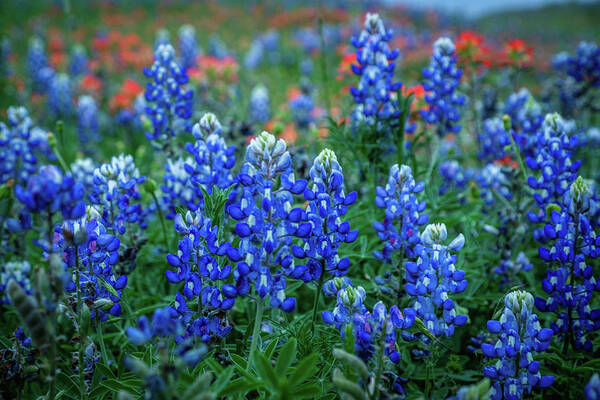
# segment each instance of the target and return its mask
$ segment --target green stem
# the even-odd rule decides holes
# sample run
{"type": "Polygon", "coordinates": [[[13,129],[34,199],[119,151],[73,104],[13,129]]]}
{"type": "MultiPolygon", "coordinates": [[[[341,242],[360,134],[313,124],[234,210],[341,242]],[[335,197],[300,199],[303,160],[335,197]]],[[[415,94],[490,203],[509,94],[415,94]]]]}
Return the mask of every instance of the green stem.
{"type": "Polygon", "coordinates": [[[81,304],[82,306],[81,295],[80,280],[79,261],[78,246],[79,245],[75,244],[75,261],[76,283],[77,310],[78,328],[80,340],[78,363],[79,375],[80,397],[82,400],[86,398],[87,392],[85,385],[83,362],[85,341],[82,330],[81,311],[81,304]]]}
{"type": "Polygon", "coordinates": [[[431,183],[431,178],[435,165],[437,162],[438,157],[441,145],[441,141],[440,137],[436,134],[433,134],[432,137],[435,142],[433,146],[433,153],[431,156],[431,160],[430,164],[428,168],[426,179],[427,184],[430,185],[431,183]]]}
{"type": "Polygon", "coordinates": [[[317,291],[315,294],[313,309],[312,318],[311,332],[311,336],[314,336],[316,319],[318,304],[320,299],[320,295],[322,290],[323,282],[325,273],[325,269],[323,265],[322,264],[322,268],[321,275],[318,281],[317,291]]]}
{"type": "Polygon", "coordinates": [[[256,311],[251,343],[249,355],[247,362],[246,371],[250,370],[252,366],[252,362],[254,353],[258,344],[258,339],[260,334],[260,330],[264,308],[264,299],[259,297],[256,303],[256,311]]]}
{"type": "Polygon", "coordinates": [[[108,364],[109,360],[108,355],[104,341],[104,340],[101,321],[97,320],[96,327],[96,331],[98,338],[99,343],[101,350],[102,357],[106,366],[108,367],[108,364]]]}
{"type": "Polygon", "coordinates": [[[372,399],[379,399],[379,385],[383,369],[384,359],[385,335],[385,333],[382,329],[381,335],[378,354],[378,363],[375,382],[375,388],[372,399]]]}
{"type": "Polygon", "coordinates": [[[164,216],[160,207],[159,201],[158,200],[154,192],[151,193],[154,202],[156,206],[157,211],[161,225],[163,235],[165,250],[169,250],[169,245],[166,227],[164,216]]]}

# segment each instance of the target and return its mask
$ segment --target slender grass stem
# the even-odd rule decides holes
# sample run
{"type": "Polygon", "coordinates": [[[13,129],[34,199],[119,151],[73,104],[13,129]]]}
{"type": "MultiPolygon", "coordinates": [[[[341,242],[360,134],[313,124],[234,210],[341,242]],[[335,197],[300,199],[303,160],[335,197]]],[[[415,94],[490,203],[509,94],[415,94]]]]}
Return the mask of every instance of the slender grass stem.
{"type": "Polygon", "coordinates": [[[264,309],[264,299],[258,297],[256,304],[256,311],[254,324],[251,343],[248,360],[247,359],[246,371],[250,370],[252,366],[252,362],[253,358],[258,342],[264,309]]]}

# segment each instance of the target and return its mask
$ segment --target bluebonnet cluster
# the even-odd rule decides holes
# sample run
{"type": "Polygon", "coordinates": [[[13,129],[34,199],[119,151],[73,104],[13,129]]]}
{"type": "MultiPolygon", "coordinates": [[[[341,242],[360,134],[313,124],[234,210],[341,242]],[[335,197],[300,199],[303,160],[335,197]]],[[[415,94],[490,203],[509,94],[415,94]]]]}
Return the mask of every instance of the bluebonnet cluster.
{"type": "Polygon", "coordinates": [[[407,257],[411,259],[414,255],[414,247],[420,243],[419,227],[427,223],[429,217],[425,212],[426,202],[418,200],[416,195],[424,190],[424,182],[415,182],[411,168],[405,165],[400,166],[396,164],[391,167],[388,180],[385,187],[377,186],[375,204],[380,208],[385,209],[385,216],[383,222],[375,221],[373,226],[378,236],[384,243],[383,250],[373,252],[375,258],[390,264],[394,255],[399,256],[401,260],[407,257]]]}
{"type": "Polygon", "coordinates": [[[15,280],[27,294],[32,294],[30,280],[31,266],[28,261],[9,261],[0,267],[0,305],[5,304],[10,304],[10,301],[6,292],[9,280],[15,280]]]}
{"type": "Polygon", "coordinates": [[[440,185],[439,192],[441,196],[450,190],[457,190],[461,191],[465,189],[468,182],[472,177],[473,171],[469,170],[465,170],[457,160],[444,160],[439,166],[439,170],[440,174],[443,179],[442,183],[440,185]]]}
{"type": "MultiPolygon", "coordinates": [[[[581,162],[571,160],[571,154],[577,145],[579,138],[575,135],[569,137],[568,127],[563,119],[557,114],[548,114],[545,119],[541,130],[536,134],[535,153],[534,157],[527,157],[526,164],[530,169],[541,173],[539,177],[529,176],[528,181],[529,186],[535,191],[534,198],[538,208],[538,212],[529,212],[528,216],[531,222],[540,223],[545,220],[546,207],[551,204],[561,205],[565,194],[569,189],[570,185],[575,179],[581,162]]],[[[537,228],[534,232],[534,237],[539,240],[543,240],[544,232],[537,228]]]]}
{"type": "Polygon", "coordinates": [[[271,30],[255,38],[252,42],[244,58],[244,65],[247,69],[252,70],[257,68],[264,62],[271,64],[275,64],[279,62],[279,54],[278,50],[279,44],[279,35],[277,31],[271,30]]]}
{"type": "Polygon", "coordinates": [[[600,257],[600,241],[590,224],[587,214],[590,209],[590,194],[584,181],[579,177],[565,194],[565,203],[560,212],[553,210],[549,221],[543,228],[545,237],[549,240],[548,247],[539,247],[539,257],[550,265],[546,279],[542,280],[542,289],[550,296],[546,299],[539,297],[535,299],[535,305],[540,311],[556,313],[556,319],[551,325],[554,332],[562,338],[566,346],[572,342],[574,346],[592,352],[592,341],[588,333],[600,329],[600,309],[592,309],[592,299],[594,291],[600,291],[600,284],[593,275],[593,269],[590,260],[600,257]]]}
{"type": "Polygon", "coordinates": [[[229,55],[229,51],[226,45],[218,35],[215,33],[210,35],[208,45],[208,51],[209,55],[213,56],[219,59],[224,59],[229,55]]]}
{"type": "Polygon", "coordinates": [[[486,162],[492,162],[504,158],[507,154],[505,147],[511,144],[508,134],[504,128],[504,123],[502,119],[497,117],[484,120],[483,127],[483,131],[478,134],[479,147],[478,158],[486,162]]]}
{"type": "Polygon", "coordinates": [[[122,312],[120,302],[121,294],[127,283],[127,275],[116,276],[113,269],[119,258],[120,241],[115,235],[108,233],[105,227],[99,220],[99,216],[93,209],[89,209],[87,214],[80,219],[63,223],[57,242],[63,253],[63,260],[70,273],[70,279],[66,286],[66,291],[74,293],[77,289],[75,268],[79,265],[80,287],[83,301],[90,309],[90,316],[105,321],[109,315],[120,316],[122,312]],[[107,285],[111,286],[111,290],[107,289],[107,285]]]}
{"type": "Polygon", "coordinates": [[[517,400],[530,393],[534,387],[546,388],[553,384],[554,376],[542,376],[540,372],[540,362],[534,359],[535,354],[545,351],[548,347],[553,334],[552,330],[547,328],[541,328],[537,315],[532,311],[533,303],[533,297],[530,293],[518,290],[510,293],[505,297],[505,307],[499,320],[489,320],[487,326],[490,333],[499,335],[498,339],[495,344],[484,343],[481,348],[484,356],[491,359],[498,359],[494,365],[485,366],[483,370],[485,376],[493,382],[491,392],[491,400],[517,400]]]}
{"type": "MultiPolygon", "coordinates": [[[[311,233],[308,237],[304,238],[304,247],[292,245],[292,252],[296,258],[307,260],[305,265],[296,265],[290,275],[294,278],[301,279],[305,282],[323,279],[325,271],[336,277],[346,275],[350,262],[347,256],[341,259],[338,255],[338,248],[341,243],[350,243],[357,239],[358,230],[350,230],[350,223],[342,220],[347,211],[348,207],[356,201],[357,196],[356,191],[345,195],[343,186],[344,180],[343,173],[334,152],[325,148],[315,159],[310,171],[312,187],[305,190],[304,195],[309,202],[306,212],[307,219],[312,226],[311,233]]],[[[297,209],[295,214],[305,214],[297,209]]]]}
{"type": "Polygon", "coordinates": [[[101,221],[104,225],[120,235],[124,234],[128,228],[127,224],[136,224],[143,228],[147,226],[146,218],[148,210],[143,207],[140,201],[139,185],[145,182],[146,178],[140,174],[131,155],[122,154],[111,158],[111,162],[103,164],[94,170],[94,187],[90,197],[91,203],[95,205],[101,215],[101,221]]]}
{"type": "Polygon", "coordinates": [[[415,299],[413,307],[417,314],[423,321],[427,329],[436,336],[443,335],[448,337],[453,335],[455,326],[461,326],[466,323],[467,317],[463,315],[457,315],[454,301],[448,295],[464,292],[467,286],[467,282],[464,271],[455,268],[456,255],[449,252],[458,251],[464,246],[464,237],[461,233],[448,245],[441,244],[447,239],[446,225],[442,224],[428,224],[421,235],[421,243],[415,249],[416,261],[410,261],[406,263],[406,292],[415,299]]]}
{"type": "MultiPolygon", "coordinates": [[[[159,341],[159,350],[166,350],[166,345],[164,341],[174,340],[179,342],[174,352],[178,359],[184,362],[188,367],[192,368],[201,360],[207,350],[202,347],[197,347],[187,341],[178,341],[184,329],[181,318],[173,307],[168,306],[154,310],[151,322],[146,316],[139,317],[137,327],[129,327],[126,331],[126,335],[133,344],[140,345],[154,341],[159,341]]],[[[150,386],[153,394],[166,390],[167,383],[155,371],[146,376],[146,384],[150,386]]],[[[127,358],[123,361],[131,369],[135,369],[131,358],[127,358]]],[[[167,371],[174,372],[166,364],[164,367],[167,371]]],[[[166,360],[171,359],[167,355],[166,360]]]]}
{"type": "Polygon", "coordinates": [[[512,199],[512,194],[510,177],[500,165],[492,164],[487,164],[480,172],[477,177],[477,181],[479,184],[481,191],[481,197],[486,205],[491,206],[494,202],[494,192],[508,200],[512,199]]]}
{"type": "Polygon", "coordinates": [[[596,400],[600,399],[600,377],[598,373],[594,373],[585,388],[586,399],[589,400],[596,400]]]}
{"type": "Polygon", "coordinates": [[[147,84],[144,94],[146,102],[145,112],[152,123],[152,130],[146,132],[146,137],[152,141],[165,142],[180,132],[189,130],[190,126],[188,120],[192,117],[193,91],[185,86],[188,81],[188,77],[184,69],[178,65],[175,59],[175,51],[170,44],[158,45],[154,55],[154,63],[150,69],[144,68],[144,74],[152,80],[147,84]]]}
{"type": "Polygon", "coordinates": [[[305,128],[314,120],[312,112],[315,106],[312,94],[312,85],[306,78],[302,78],[300,84],[300,94],[289,100],[289,105],[293,120],[298,127],[305,128]]]}
{"type": "Polygon", "coordinates": [[[326,311],[322,313],[323,321],[327,324],[334,325],[340,332],[342,339],[351,332],[353,336],[355,354],[367,362],[374,354],[375,346],[384,345],[384,352],[393,363],[397,364],[400,360],[400,355],[395,346],[396,342],[396,329],[406,329],[413,325],[415,317],[414,310],[410,308],[404,309],[404,313],[394,304],[388,311],[382,301],[375,304],[371,313],[364,304],[366,294],[363,288],[359,286],[355,288],[350,284],[340,288],[337,293],[337,302],[333,312],[326,311]],[[352,330],[347,331],[349,325],[352,330]]]}
{"type": "Polygon", "coordinates": [[[535,154],[536,140],[536,134],[541,130],[544,118],[541,107],[531,94],[528,89],[522,88],[517,92],[510,95],[505,102],[504,113],[510,117],[512,130],[511,134],[524,157],[531,157],[535,154]]]}
{"type": "Polygon", "coordinates": [[[170,266],[177,270],[166,270],[167,280],[174,284],[184,281],[183,294],[177,293],[175,309],[181,316],[186,329],[185,336],[190,337],[198,336],[207,343],[213,337],[217,338],[226,336],[231,329],[226,320],[222,320],[216,315],[206,317],[202,315],[192,320],[192,311],[187,307],[187,302],[197,297],[199,306],[198,311],[203,311],[207,315],[214,311],[226,311],[231,309],[235,303],[236,297],[248,294],[250,286],[245,276],[248,272],[242,268],[233,269],[231,265],[224,265],[220,261],[220,256],[225,256],[234,263],[242,260],[239,251],[228,242],[218,243],[218,226],[212,226],[212,221],[199,210],[193,214],[188,211],[184,217],[178,213],[174,221],[176,230],[182,237],[179,243],[177,254],[167,254],[167,260],[170,266]]]}
{"type": "Polygon", "coordinates": [[[100,138],[98,130],[99,121],[97,104],[93,97],[87,95],[83,95],[79,97],[77,105],[78,129],[79,139],[82,144],[87,145],[91,144],[91,142],[97,142],[100,138]]]}
{"type": "Polygon", "coordinates": [[[71,81],[68,75],[63,73],[58,73],[51,80],[48,92],[48,103],[50,111],[57,117],[67,117],[71,115],[74,110],[72,96],[72,86],[71,81]]]}
{"type": "Polygon", "coordinates": [[[176,213],[176,206],[183,206],[193,211],[197,210],[201,203],[191,182],[191,176],[186,168],[186,164],[195,166],[193,158],[189,157],[185,159],[180,157],[176,159],[168,158],[165,165],[164,183],[161,187],[163,195],[163,201],[167,208],[166,218],[173,219],[176,213]]]}
{"type": "Polygon", "coordinates": [[[27,56],[27,69],[33,92],[40,93],[46,93],[55,74],[55,71],[50,66],[43,41],[39,38],[35,37],[30,40],[27,56]]]}
{"type": "Polygon", "coordinates": [[[71,52],[69,63],[69,72],[72,77],[79,77],[86,74],[88,71],[88,61],[85,47],[79,44],[75,44],[71,52]]]}
{"type": "Polygon", "coordinates": [[[361,78],[357,87],[351,87],[350,90],[356,105],[352,114],[353,123],[366,123],[370,125],[387,121],[393,124],[400,112],[395,102],[391,97],[391,93],[399,91],[402,84],[392,82],[395,66],[394,60],[400,52],[396,49],[391,51],[388,43],[392,36],[391,30],[386,30],[382,20],[378,14],[367,13],[363,30],[358,38],[353,37],[350,42],[357,49],[356,54],[358,65],[352,65],[353,72],[361,78]]]}
{"type": "Polygon", "coordinates": [[[34,213],[42,213],[52,215],[60,212],[65,220],[77,219],[81,217],[85,214],[84,189],[82,185],[74,180],[71,175],[67,174],[63,175],[59,168],[53,165],[44,165],[39,168],[37,172],[29,177],[25,186],[17,185],[15,189],[16,198],[22,203],[29,212],[34,213]]]}
{"type": "Polygon", "coordinates": [[[429,124],[435,124],[437,134],[442,137],[451,132],[458,133],[460,130],[459,119],[460,121],[460,107],[465,103],[465,97],[456,91],[462,74],[462,72],[456,65],[455,45],[449,38],[441,37],[434,44],[433,53],[429,67],[423,70],[424,81],[423,86],[427,92],[425,99],[429,106],[428,109],[420,111],[422,116],[429,124]]]}
{"type": "Polygon", "coordinates": [[[194,188],[196,197],[200,202],[188,207],[193,210],[198,207],[201,207],[203,196],[200,187],[201,186],[210,194],[212,191],[213,186],[222,189],[226,189],[234,183],[231,170],[235,163],[235,145],[227,145],[222,134],[222,127],[219,121],[215,115],[211,113],[207,113],[193,126],[192,133],[197,142],[193,143],[187,143],[185,147],[189,154],[193,157],[193,161],[185,163],[184,167],[190,176],[190,183],[194,188]]]}
{"type": "Polygon", "coordinates": [[[70,170],[75,181],[83,185],[87,196],[94,191],[94,171],[97,167],[96,163],[90,158],[77,158],[70,166],[70,170]]]}
{"type": "Polygon", "coordinates": [[[568,58],[566,69],[568,75],[575,79],[576,82],[580,83],[584,83],[592,87],[600,87],[600,47],[595,44],[597,43],[582,41],[578,45],[574,56],[568,58]]]}
{"type": "Polygon", "coordinates": [[[510,251],[507,257],[502,257],[499,266],[494,267],[494,272],[501,277],[500,287],[504,287],[511,282],[514,282],[516,275],[522,271],[527,271],[532,270],[533,266],[523,252],[519,253],[514,261],[510,257],[510,251]]]}
{"type": "Polygon", "coordinates": [[[0,184],[3,184],[12,179],[17,183],[25,183],[30,175],[34,173],[38,166],[38,158],[40,155],[51,156],[51,151],[48,144],[48,136],[47,132],[35,126],[27,111],[24,107],[9,107],[7,111],[8,121],[8,125],[0,121],[0,184]]]}
{"type": "Polygon", "coordinates": [[[269,94],[267,88],[263,85],[256,85],[252,90],[250,95],[249,106],[250,119],[255,123],[262,124],[266,123],[270,118],[270,103],[269,94]]]}
{"type": "Polygon", "coordinates": [[[190,25],[182,25],[178,32],[178,40],[180,56],[180,66],[185,70],[196,66],[196,58],[200,53],[196,37],[196,33],[194,27],[190,25]]]}
{"type": "Polygon", "coordinates": [[[291,313],[295,307],[295,298],[286,298],[285,292],[286,282],[284,274],[290,274],[294,269],[293,258],[290,252],[293,236],[304,238],[309,237],[311,230],[311,224],[307,222],[299,222],[306,220],[306,212],[299,208],[291,208],[294,202],[293,195],[303,193],[307,185],[305,180],[295,179],[290,155],[283,139],[277,140],[273,135],[263,132],[252,140],[246,151],[246,160],[238,179],[243,188],[240,201],[228,207],[228,213],[234,219],[238,221],[234,230],[241,239],[240,251],[246,258],[238,264],[238,271],[245,276],[241,279],[254,283],[257,292],[261,299],[270,296],[270,305],[291,313]]]}

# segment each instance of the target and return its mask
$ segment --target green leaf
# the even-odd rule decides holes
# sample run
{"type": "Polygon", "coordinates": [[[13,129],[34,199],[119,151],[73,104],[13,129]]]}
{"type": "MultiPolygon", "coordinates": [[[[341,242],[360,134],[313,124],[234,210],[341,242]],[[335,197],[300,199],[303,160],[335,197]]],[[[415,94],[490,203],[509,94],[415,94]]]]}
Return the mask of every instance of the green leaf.
{"type": "Polygon", "coordinates": [[[211,390],[218,394],[223,390],[230,381],[232,377],[234,372],[234,368],[231,366],[221,372],[218,376],[218,377],[212,385],[211,390]]]}
{"type": "Polygon", "coordinates": [[[296,398],[316,398],[322,393],[322,389],[319,385],[312,383],[307,383],[297,387],[292,391],[292,395],[296,398]]]}
{"type": "Polygon", "coordinates": [[[296,369],[292,375],[289,380],[291,386],[296,386],[304,382],[307,377],[314,375],[317,365],[318,355],[317,353],[313,353],[300,361],[297,366],[296,369]]]}
{"type": "Polygon", "coordinates": [[[72,398],[79,397],[81,388],[79,386],[70,376],[63,372],[61,372],[56,375],[56,387],[67,395],[67,398],[72,398]]]}
{"type": "Polygon", "coordinates": [[[267,360],[271,360],[276,347],[278,342],[277,340],[271,340],[267,346],[266,347],[264,353],[264,355],[267,360]]]}
{"type": "Polygon", "coordinates": [[[219,397],[229,397],[233,395],[238,393],[242,393],[246,394],[251,391],[260,388],[263,384],[260,382],[248,382],[245,378],[240,378],[231,382],[219,393],[219,397]]]}
{"type": "Polygon", "coordinates": [[[255,368],[261,378],[269,383],[273,389],[277,389],[279,385],[278,379],[274,369],[271,365],[269,360],[267,360],[263,354],[258,351],[254,352],[254,360],[253,360],[255,368]]]}
{"type": "Polygon", "coordinates": [[[275,369],[278,376],[283,376],[285,372],[289,367],[292,363],[295,357],[296,357],[297,345],[296,339],[292,338],[280,350],[276,363],[275,369]]]}

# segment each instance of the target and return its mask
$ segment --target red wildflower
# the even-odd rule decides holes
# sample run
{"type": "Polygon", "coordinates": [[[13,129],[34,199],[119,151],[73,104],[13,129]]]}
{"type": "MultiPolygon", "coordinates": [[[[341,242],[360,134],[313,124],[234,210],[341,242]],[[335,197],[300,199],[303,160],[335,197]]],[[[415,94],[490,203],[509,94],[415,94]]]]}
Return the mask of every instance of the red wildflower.
{"type": "Polygon", "coordinates": [[[523,40],[519,39],[514,39],[504,46],[503,61],[505,65],[510,65],[514,66],[523,67],[527,66],[531,64],[532,58],[533,48],[527,45],[523,40]]]}

